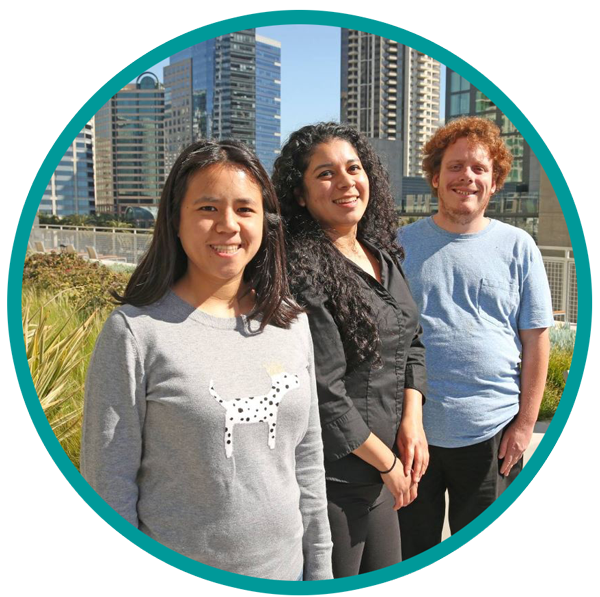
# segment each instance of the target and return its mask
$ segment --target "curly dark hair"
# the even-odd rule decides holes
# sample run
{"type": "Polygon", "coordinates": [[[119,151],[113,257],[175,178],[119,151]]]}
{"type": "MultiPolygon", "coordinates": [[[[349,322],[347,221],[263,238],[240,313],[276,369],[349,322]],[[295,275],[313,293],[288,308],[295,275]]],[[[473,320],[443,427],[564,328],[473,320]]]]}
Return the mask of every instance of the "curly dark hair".
{"type": "Polygon", "coordinates": [[[380,363],[379,348],[380,340],[375,314],[363,293],[356,268],[334,245],[331,239],[306,209],[298,203],[297,197],[304,189],[303,178],[311,157],[318,145],[337,139],[347,141],[355,150],[368,177],[370,192],[366,210],[358,225],[357,240],[366,240],[398,259],[403,258],[403,251],[397,241],[397,218],[387,173],[378,156],[363,135],[350,126],[333,122],[325,122],[304,127],[291,134],[275,163],[272,179],[279,199],[285,224],[289,282],[293,295],[300,301],[302,292],[308,288],[324,297],[338,327],[349,366],[354,367],[369,359],[376,365],[380,363]]]}

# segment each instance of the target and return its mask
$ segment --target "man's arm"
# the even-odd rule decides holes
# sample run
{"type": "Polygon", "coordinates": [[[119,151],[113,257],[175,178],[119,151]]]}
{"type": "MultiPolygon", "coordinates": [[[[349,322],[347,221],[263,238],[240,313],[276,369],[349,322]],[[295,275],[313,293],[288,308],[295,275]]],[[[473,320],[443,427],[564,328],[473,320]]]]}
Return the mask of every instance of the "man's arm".
{"type": "Polygon", "coordinates": [[[500,445],[498,457],[505,460],[499,472],[506,476],[510,473],[511,468],[518,462],[529,445],[543,396],[547,373],[550,348],[549,333],[548,328],[538,328],[518,331],[522,343],[521,388],[519,412],[514,421],[506,428],[500,445]]]}

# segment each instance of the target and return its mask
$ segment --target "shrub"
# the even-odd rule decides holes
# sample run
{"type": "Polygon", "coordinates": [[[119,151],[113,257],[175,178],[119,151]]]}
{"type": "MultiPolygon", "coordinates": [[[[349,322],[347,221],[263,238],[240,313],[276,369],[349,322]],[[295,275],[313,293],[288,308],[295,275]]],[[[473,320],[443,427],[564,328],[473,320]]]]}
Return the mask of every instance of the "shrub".
{"type": "Polygon", "coordinates": [[[564,372],[570,369],[572,357],[572,351],[557,348],[553,346],[551,350],[550,355],[547,379],[542,402],[538,418],[540,420],[549,420],[553,417],[560,400],[565,387],[564,372]]]}
{"type": "Polygon", "coordinates": [[[572,329],[566,325],[558,326],[550,328],[549,332],[551,345],[552,347],[565,352],[573,352],[576,338],[576,330],[572,329]]]}
{"type": "Polygon", "coordinates": [[[129,274],[122,272],[115,272],[99,263],[86,261],[77,255],[66,253],[37,253],[26,257],[23,276],[23,288],[32,287],[54,294],[60,294],[73,301],[76,310],[81,308],[88,312],[109,306],[114,306],[114,301],[108,291],[112,289],[122,294],[129,278],[129,274]]]}
{"type": "Polygon", "coordinates": [[[570,369],[575,342],[576,334],[576,330],[572,329],[567,325],[551,327],[549,331],[550,337],[551,347],[547,379],[542,402],[538,418],[540,420],[549,420],[553,417],[558,405],[565,387],[564,373],[570,369]]]}

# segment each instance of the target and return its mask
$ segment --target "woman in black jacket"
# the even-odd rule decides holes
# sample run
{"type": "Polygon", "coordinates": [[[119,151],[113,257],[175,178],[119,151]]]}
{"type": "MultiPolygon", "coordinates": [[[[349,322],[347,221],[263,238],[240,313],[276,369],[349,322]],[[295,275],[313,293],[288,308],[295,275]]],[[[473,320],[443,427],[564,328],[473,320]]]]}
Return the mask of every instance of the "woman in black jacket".
{"type": "Polygon", "coordinates": [[[426,383],[423,347],[417,309],[398,263],[403,254],[396,240],[397,220],[387,175],[379,159],[364,137],[350,127],[334,123],[322,123],[304,127],[291,135],[276,162],[273,177],[287,231],[288,268],[293,295],[307,309],[315,352],[316,372],[325,455],[329,517],[333,538],[333,576],[345,577],[383,568],[401,561],[400,535],[396,511],[416,498],[418,483],[430,460],[422,424],[422,404],[426,383]]]}

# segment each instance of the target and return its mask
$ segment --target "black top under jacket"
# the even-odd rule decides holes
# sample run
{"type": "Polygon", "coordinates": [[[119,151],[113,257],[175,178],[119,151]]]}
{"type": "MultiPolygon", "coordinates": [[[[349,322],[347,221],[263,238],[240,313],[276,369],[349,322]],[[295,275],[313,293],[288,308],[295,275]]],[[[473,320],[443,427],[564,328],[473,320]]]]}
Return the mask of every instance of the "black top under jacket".
{"type": "Polygon", "coordinates": [[[351,369],[347,364],[341,337],[333,317],[327,306],[327,297],[311,288],[306,289],[296,298],[307,310],[314,347],[316,376],[325,458],[325,471],[327,480],[356,483],[383,483],[377,470],[351,452],[363,444],[372,432],[391,449],[397,453],[395,442],[401,418],[404,388],[412,388],[426,395],[425,351],[421,338],[422,330],[418,320],[418,311],[400,266],[387,252],[378,249],[370,243],[364,242],[379,261],[381,269],[381,283],[355,265],[357,278],[376,315],[381,343],[379,349],[383,366],[376,369],[369,360],[351,369]]]}

